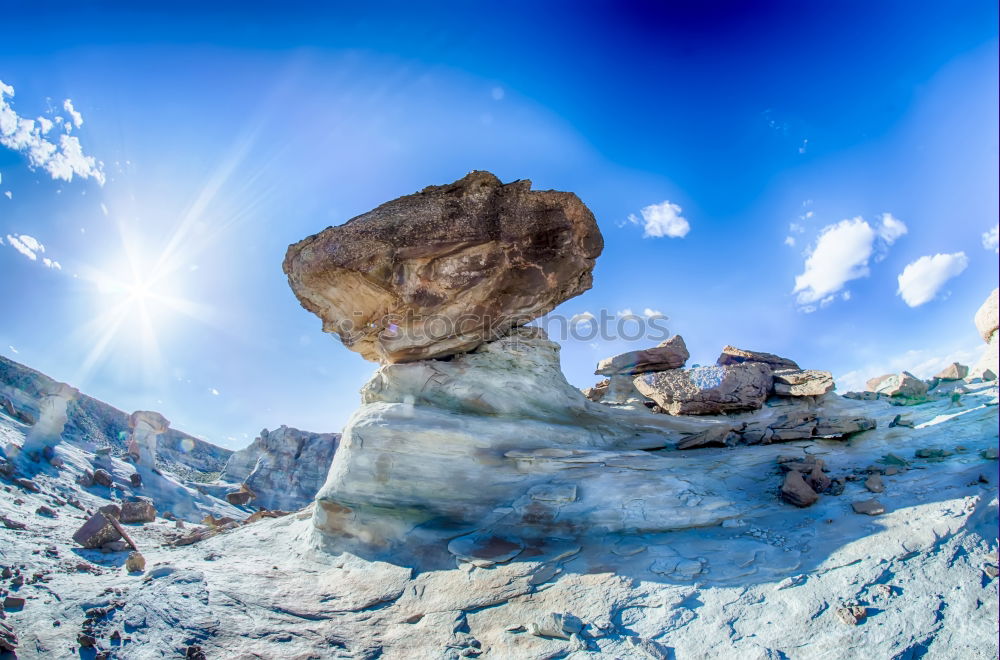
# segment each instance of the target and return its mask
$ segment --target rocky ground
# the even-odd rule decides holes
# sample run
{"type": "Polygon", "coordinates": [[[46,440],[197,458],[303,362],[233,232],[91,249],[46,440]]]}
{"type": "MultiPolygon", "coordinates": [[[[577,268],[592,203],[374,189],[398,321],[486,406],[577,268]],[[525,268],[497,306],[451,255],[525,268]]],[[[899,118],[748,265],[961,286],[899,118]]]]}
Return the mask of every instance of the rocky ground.
{"type": "MultiPolygon", "coordinates": [[[[849,439],[651,452],[674,467],[720,480],[733,499],[744,503],[739,514],[718,526],[647,535],[612,534],[590,544],[555,537],[526,543],[499,563],[477,560],[476,549],[459,559],[440,546],[415,565],[384,563],[349,554],[328,554],[312,525],[310,509],[233,528],[187,546],[170,544],[196,526],[165,520],[127,527],[145,559],[145,571],[126,571],[127,550],[109,553],[81,548],[70,538],[87,516],[69,501],[91,510],[110,502],[111,489],[75,483],[94,457],[67,442],[58,449],[63,467],[46,466],[32,479],[40,493],[4,479],[0,513],[15,525],[0,527],[6,624],[18,635],[17,657],[169,657],[201,651],[208,657],[456,657],[541,658],[601,656],[626,658],[781,657],[994,658],[997,652],[997,387],[983,383],[962,397],[958,408],[948,398],[904,409],[879,401],[838,400],[857,413],[876,419],[879,427],[849,439]],[[781,499],[779,456],[822,456],[831,477],[846,479],[842,495],[825,494],[810,508],[796,508],[781,499]],[[854,512],[851,504],[875,497],[886,512],[875,517],[854,512]],[[881,476],[884,492],[869,492],[873,473],[881,476]],[[899,413],[914,426],[888,426],[899,413]],[[81,647],[81,634],[93,639],[94,647],[81,647]]],[[[3,415],[0,426],[4,439],[18,443],[26,427],[3,415]]],[[[203,509],[240,518],[247,515],[206,500],[203,509]]]]}

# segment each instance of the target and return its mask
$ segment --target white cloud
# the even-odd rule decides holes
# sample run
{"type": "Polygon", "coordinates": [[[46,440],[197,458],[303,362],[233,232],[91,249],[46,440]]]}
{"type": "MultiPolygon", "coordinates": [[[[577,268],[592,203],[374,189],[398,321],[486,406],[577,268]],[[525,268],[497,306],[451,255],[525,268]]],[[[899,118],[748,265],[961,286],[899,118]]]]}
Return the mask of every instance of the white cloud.
{"type": "Polygon", "coordinates": [[[584,311],[586,312],[576,314],[571,318],[570,323],[575,324],[587,323],[596,320],[596,318],[593,314],[588,311],[584,311]]]}
{"type": "Polygon", "coordinates": [[[209,391],[213,396],[219,396],[220,392],[215,388],[210,388],[209,391]]]}
{"type": "Polygon", "coordinates": [[[46,257],[42,259],[44,265],[49,268],[57,270],[62,270],[61,264],[57,261],[52,260],[46,257]]]}
{"type": "Polygon", "coordinates": [[[4,194],[9,200],[12,199],[12,192],[8,190],[9,191],[5,191],[4,194]]]}
{"type": "MultiPolygon", "coordinates": [[[[45,138],[53,122],[21,118],[12,108],[8,98],[14,98],[14,88],[0,81],[0,145],[21,153],[26,157],[31,168],[42,168],[54,179],[71,181],[74,175],[84,179],[93,178],[102,186],[105,181],[102,165],[92,157],[84,155],[78,138],[62,133],[56,143],[45,138]]],[[[82,118],[74,109],[73,120],[77,126],[82,125],[82,118]]],[[[67,100],[70,109],[72,104],[67,100]]]]}
{"type": "Polygon", "coordinates": [[[844,220],[834,225],[830,225],[822,229],[815,246],[806,258],[803,273],[796,277],[793,292],[799,305],[805,305],[817,302],[842,289],[846,282],[869,275],[868,261],[871,256],[875,234],[870,225],[858,216],[851,220],[844,220]]]}
{"type": "Polygon", "coordinates": [[[40,251],[44,251],[44,247],[33,238],[29,236],[7,234],[7,241],[9,245],[26,257],[33,261],[37,260],[37,256],[36,252],[40,251]],[[42,250],[33,249],[31,246],[41,247],[42,250]]]}
{"type": "Polygon", "coordinates": [[[873,256],[878,260],[895,241],[907,232],[906,224],[887,213],[881,215],[879,226],[874,228],[860,216],[824,227],[820,232],[813,247],[808,250],[802,274],[796,276],[793,292],[802,312],[809,313],[816,311],[816,302],[821,309],[835,301],[834,295],[840,292],[849,281],[870,275],[869,262],[873,256]]]}
{"type": "Polygon", "coordinates": [[[644,309],[643,314],[646,318],[661,317],[665,316],[661,311],[652,309],[648,307],[644,309]]]}
{"type": "Polygon", "coordinates": [[[83,125],[83,119],[81,114],[74,108],[71,99],[66,99],[63,104],[63,108],[69,115],[74,125],[78,128],[83,125]]]}
{"type": "Polygon", "coordinates": [[[924,256],[907,265],[898,277],[898,283],[899,287],[897,292],[910,307],[917,307],[933,300],[947,281],[963,272],[968,265],[968,259],[963,251],[951,254],[936,254],[932,256],[924,256]]]}
{"type": "Polygon", "coordinates": [[[617,316],[631,316],[635,314],[631,308],[626,308],[617,312],[617,316]]]}
{"type": "Polygon", "coordinates": [[[883,213],[881,216],[881,223],[878,228],[878,235],[887,245],[891,245],[899,238],[908,232],[907,226],[902,222],[889,213],[883,213]]]}
{"type": "Polygon", "coordinates": [[[682,208],[678,205],[665,200],[664,202],[647,206],[640,210],[641,219],[634,214],[628,216],[629,221],[633,224],[642,224],[644,228],[643,238],[658,237],[682,238],[690,232],[690,224],[685,218],[681,216],[682,208]]]}
{"type": "Polygon", "coordinates": [[[794,237],[790,236],[786,236],[784,242],[785,245],[790,247],[794,247],[796,243],[796,241],[794,237]]]}
{"type": "Polygon", "coordinates": [[[982,245],[987,250],[992,250],[996,253],[1000,253],[1000,223],[982,234],[982,245]]]}
{"type": "Polygon", "coordinates": [[[10,345],[9,344],[9,348],[14,354],[18,354],[19,352],[14,346],[10,345]]]}

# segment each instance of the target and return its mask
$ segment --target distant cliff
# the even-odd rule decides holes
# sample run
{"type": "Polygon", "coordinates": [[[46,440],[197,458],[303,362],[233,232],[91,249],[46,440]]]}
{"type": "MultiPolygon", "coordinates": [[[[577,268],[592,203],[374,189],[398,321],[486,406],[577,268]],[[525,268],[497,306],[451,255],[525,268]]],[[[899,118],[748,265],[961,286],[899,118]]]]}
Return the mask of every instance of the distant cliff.
{"type": "MultiPolygon", "coordinates": [[[[94,398],[81,393],[68,407],[68,420],[64,434],[93,444],[95,448],[109,446],[117,455],[125,452],[128,436],[128,414],[94,398]]],[[[194,479],[204,479],[222,471],[233,452],[172,428],[160,437],[158,445],[158,465],[194,479]]],[[[42,392],[51,387],[56,381],[42,373],[0,355],[0,397],[7,397],[17,410],[28,413],[31,418],[37,417],[39,398],[42,392]]]]}

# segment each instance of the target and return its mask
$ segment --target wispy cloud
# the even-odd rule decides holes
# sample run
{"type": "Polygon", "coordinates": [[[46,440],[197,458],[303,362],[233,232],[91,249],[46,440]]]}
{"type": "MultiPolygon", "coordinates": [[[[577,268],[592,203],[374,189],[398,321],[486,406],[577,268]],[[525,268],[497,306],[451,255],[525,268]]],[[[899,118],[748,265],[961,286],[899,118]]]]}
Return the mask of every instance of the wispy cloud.
{"type": "MultiPolygon", "coordinates": [[[[0,81],[0,145],[22,154],[27,158],[30,168],[42,168],[54,179],[72,181],[74,176],[85,179],[92,178],[103,186],[105,179],[102,165],[93,157],[85,155],[78,138],[65,132],[59,135],[55,142],[46,137],[54,123],[61,121],[61,116],[50,120],[41,118],[37,120],[21,117],[14,110],[10,102],[15,93],[14,88],[0,81]]],[[[65,122],[65,127],[82,126],[83,120],[68,99],[64,106],[71,114],[72,124],[65,122]]]]}
{"type": "Polygon", "coordinates": [[[63,104],[64,109],[70,117],[74,126],[78,128],[83,125],[83,116],[77,111],[76,111],[71,100],[70,99],[66,99],[63,104]]]}
{"type": "Polygon", "coordinates": [[[690,232],[690,225],[687,219],[681,216],[682,209],[679,205],[666,201],[644,207],[640,212],[641,218],[632,213],[627,218],[633,224],[642,225],[644,229],[643,238],[657,238],[661,237],[682,238],[690,232]]]}
{"type": "Polygon", "coordinates": [[[838,223],[826,226],[820,232],[813,247],[808,250],[802,274],[796,277],[793,292],[800,307],[804,312],[816,311],[815,303],[825,306],[831,303],[848,282],[869,275],[869,262],[873,256],[878,260],[897,239],[906,233],[906,224],[887,213],[881,216],[881,222],[874,227],[861,217],[843,220],[838,223]]]}
{"type": "Polygon", "coordinates": [[[907,265],[898,277],[898,289],[897,294],[901,296],[906,304],[911,307],[917,307],[933,300],[948,280],[961,274],[968,265],[968,259],[963,251],[951,254],[936,254],[932,256],[924,256],[907,265]]]}
{"type": "MultiPolygon", "coordinates": [[[[35,238],[29,235],[7,234],[7,243],[13,248],[24,256],[32,261],[38,261],[39,255],[45,253],[46,249],[44,245],[35,238]]],[[[47,257],[42,257],[41,262],[45,267],[57,270],[63,270],[60,263],[47,257]]],[[[4,242],[0,240],[0,246],[4,242]]]]}
{"type": "Polygon", "coordinates": [[[996,253],[1000,253],[1000,223],[982,234],[982,244],[985,249],[992,250],[996,253]]]}

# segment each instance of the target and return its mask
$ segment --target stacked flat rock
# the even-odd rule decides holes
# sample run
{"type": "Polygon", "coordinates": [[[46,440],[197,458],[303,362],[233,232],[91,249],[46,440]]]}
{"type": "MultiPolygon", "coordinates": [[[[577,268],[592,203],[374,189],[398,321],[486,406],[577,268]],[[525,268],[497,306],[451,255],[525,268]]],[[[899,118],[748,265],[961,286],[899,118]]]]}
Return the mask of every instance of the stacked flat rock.
{"type": "Polygon", "coordinates": [[[591,287],[593,266],[604,245],[593,215],[574,193],[532,190],[528,179],[504,184],[490,172],[474,171],[452,184],[428,187],[419,192],[390,201],[337,227],[328,228],[289,247],[282,267],[302,306],[322,318],[324,331],[338,334],[345,345],[369,360],[393,363],[448,356],[467,351],[545,313],[591,287]]]}
{"type": "Polygon", "coordinates": [[[749,362],[721,366],[696,367],[689,369],[679,369],[643,374],[635,377],[634,383],[639,392],[656,402],[662,410],[673,415],[706,415],[760,409],[772,389],[772,369],[765,363],[749,362]]]}
{"type": "Polygon", "coordinates": [[[595,374],[610,376],[627,374],[631,375],[662,371],[683,367],[689,357],[689,353],[683,339],[680,335],[675,335],[653,348],[627,352],[599,361],[595,374]]]}

